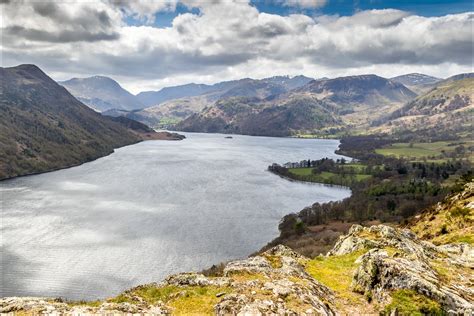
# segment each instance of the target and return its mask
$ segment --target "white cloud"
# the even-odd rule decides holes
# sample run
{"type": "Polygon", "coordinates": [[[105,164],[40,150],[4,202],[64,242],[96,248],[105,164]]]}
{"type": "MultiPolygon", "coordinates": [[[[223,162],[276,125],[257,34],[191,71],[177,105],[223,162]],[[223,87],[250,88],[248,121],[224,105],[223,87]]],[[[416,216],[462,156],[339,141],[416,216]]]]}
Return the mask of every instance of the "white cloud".
{"type": "Polygon", "coordinates": [[[157,28],[151,25],[129,26],[123,21],[128,15],[151,22],[154,12],[173,9],[176,2],[138,2],[132,5],[105,0],[100,2],[53,3],[48,10],[48,3],[29,3],[2,5],[3,36],[1,50],[3,58],[2,64],[7,66],[22,63],[35,63],[58,79],[99,74],[112,76],[134,92],[190,82],[214,82],[245,77],[259,78],[281,74],[297,75],[302,74],[315,77],[367,73],[375,73],[388,76],[414,71],[445,77],[456,72],[471,71],[473,62],[472,13],[467,13],[435,17],[423,17],[396,10],[381,10],[363,11],[347,17],[329,16],[310,17],[302,14],[282,16],[260,12],[246,1],[216,1],[206,2],[187,0],[184,5],[200,9],[198,14],[187,13],[176,16],[170,27],[157,28]]]}
{"type": "Polygon", "coordinates": [[[306,8],[319,8],[325,6],[327,2],[327,0],[283,0],[282,3],[283,5],[291,7],[306,8]]]}
{"type": "Polygon", "coordinates": [[[131,16],[146,23],[150,24],[155,21],[155,13],[162,11],[173,11],[176,9],[177,1],[175,0],[161,0],[157,1],[145,0],[136,0],[132,1],[122,0],[111,0],[111,3],[122,9],[126,15],[131,16]]]}

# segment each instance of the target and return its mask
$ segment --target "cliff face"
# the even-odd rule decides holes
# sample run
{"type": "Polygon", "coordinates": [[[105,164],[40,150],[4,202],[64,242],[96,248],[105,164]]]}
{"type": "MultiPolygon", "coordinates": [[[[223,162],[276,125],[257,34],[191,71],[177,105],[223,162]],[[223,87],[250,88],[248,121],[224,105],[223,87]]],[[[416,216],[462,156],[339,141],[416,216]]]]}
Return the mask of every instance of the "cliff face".
{"type": "MultiPolygon", "coordinates": [[[[410,230],[381,225],[366,227],[354,225],[347,235],[341,237],[329,254],[311,259],[304,257],[283,246],[277,246],[259,255],[242,260],[233,261],[211,270],[213,274],[185,273],[170,276],[165,281],[136,287],[108,300],[92,302],[72,302],[43,298],[3,298],[0,302],[0,313],[20,312],[54,314],[92,314],[115,313],[248,315],[287,314],[307,315],[372,314],[393,315],[471,315],[474,311],[474,293],[472,285],[472,270],[474,266],[474,248],[471,243],[460,242],[448,244],[440,242],[436,245],[420,238],[410,230]]],[[[446,200],[444,204],[447,208],[453,202],[456,206],[462,205],[470,217],[474,211],[472,182],[466,186],[464,191],[446,200]]],[[[421,225],[420,217],[415,225],[421,225]]]]}

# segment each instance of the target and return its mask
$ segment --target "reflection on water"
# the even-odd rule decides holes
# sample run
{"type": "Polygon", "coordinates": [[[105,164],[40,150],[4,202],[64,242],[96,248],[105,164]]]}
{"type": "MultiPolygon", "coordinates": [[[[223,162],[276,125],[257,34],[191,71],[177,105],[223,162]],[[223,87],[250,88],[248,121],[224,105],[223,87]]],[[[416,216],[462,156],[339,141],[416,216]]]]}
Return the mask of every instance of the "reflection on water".
{"type": "Polygon", "coordinates": [[[101,298],[114,295],[127,288],[144,283],[158,281],[170,273],[201,269],[225,260],[244,257],[260,248],[278,234],[277,225],[283,215],[296,211],[315,202],[342,199],[351,193],[346,189],[287,181],[266,171],[266,166],[273,162],[297,161],[310,158],[334,157],[338,142],[333,140],[312,140],[240,136],[228,139],[218,134],[187,134],[187,139],[181,142],[149,141],[118,149],[114,154],[77,167],[44,174],[14,179],[0,183],[0,195],[2,215],[2,258],[1,266],[3,278],[0,296],[15,295],[59,296],[75,299],[101,298]]]}

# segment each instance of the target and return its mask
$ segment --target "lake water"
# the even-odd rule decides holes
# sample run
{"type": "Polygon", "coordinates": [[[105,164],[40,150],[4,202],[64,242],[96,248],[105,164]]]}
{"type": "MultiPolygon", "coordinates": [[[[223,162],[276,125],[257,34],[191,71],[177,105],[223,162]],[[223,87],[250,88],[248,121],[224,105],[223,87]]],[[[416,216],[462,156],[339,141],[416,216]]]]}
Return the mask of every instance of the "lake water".
{"type": "Polygon", "coordinates": [[[339,141],[257,137],[235,135],[229,140],[218,134],[194,134],[186,134],[187,139],[179,142],[148,141],[118,149],[111,155],[73,168],[0,182],[1,224],[1,266],[2,280],[0,296],[26,295],[64,297],[71,299],[88,299],[109,297],[135,285],[162,280],[168,274],[192,270],[197,271],[225,260],[245,257],[263,246],[278,235],[278,223],[283,216],[316,202],[343,199],[351,194],[348,189],[288,181],[266,171],[266,167],[273,162],[299,161],[307,158],[340,157],[334,154],[339,141]]]}

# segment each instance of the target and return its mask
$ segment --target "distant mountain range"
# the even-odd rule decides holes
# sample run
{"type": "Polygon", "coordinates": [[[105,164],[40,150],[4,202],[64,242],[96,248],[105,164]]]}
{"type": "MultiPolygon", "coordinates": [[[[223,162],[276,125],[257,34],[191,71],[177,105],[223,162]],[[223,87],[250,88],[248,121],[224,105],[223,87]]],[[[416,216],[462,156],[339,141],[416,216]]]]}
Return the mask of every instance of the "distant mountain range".
{"type": "Polygon", "coordinates": [[[285,76],[277,76],[258,80],[248,78],[237,80],[222,82],[211,85],[193,83],[174,87],[167,87],[157,91],[147,91],[139,93],[136,97],[147,107],[157,105],[170,100],[197,96],[206,94],[210,94],[215,100],[221,97],[240,96],[248,96],[246,97],[268,95],[286,91],[302,86],[313,79],[303,76],[297,76],[293,77],[285,76]]]}
{"type": "Polygon", "coordinates": [[[132,111],[128,113],[124,111],[110,110],[102,114],[111,116],[122,115],[138,120],[151,126],[155,126],[168,128],[185,119],[191,115],[199,112],[212,105],[219,100],[234,97],[259,98],[259,99],[272,98],[302,86],[313,80],[313,79],[303,76],[297,76],[293,77],[285,76],[277,76],[258,80],[246,78],[239,80],[221,82],[213,85],[199,85],[195,84],[166,88],[156,92],[146,92],[136,95],[146,104],[157,104],[140,111],[132,111]]]}
{"type": "Polygon", "coordinates": [[[443,79],[423,74],[417,73],[411,73],[409,74],[403,75],[391,78],[392,81],[399,82],[418,94],[422,94],[428,91],[433,88],[435,84],[443,79]]]}
{"type": "Polygon", "coordinates": [[[394,81],[398,82],[406,86],[414,86],[423,85],[434,84],[442,80],[444,80],[443,79],[423,74],[417,73],[409,73],[411,74],[407,74],[390,78],[393,82],[394,81]]]}
{"type": "Polygon", "coordinates": [[[73,97],[66,89],[54,81],[36,66],[32,65],[21,65],[16,67],[6,68],[0,68],[0,180],[11,177],[54,170],[80,164],[111,153],[115,148],[138,142],[145,139],[167,138],[168,135],[158,134],[145,125],[126,118],[115,119],[99,114],[73,97]]]}
{"type": "Polygon", "coordinates": [[[73,95],[82,102],[95,110],[100,112],[112,109],[130,110],[141,109],[145,107],[138,98],[121,87],[119,83],[110,78],[101,76],[95,76],[87,78],[74,78],[66,81],[58,82],[62,85],[73,95]]]}
{"type": "Polygon", "coordinates": [[[363,75],[321,80],[313,80],[302,86],[287,92],[264,98],[238,98],[221,100],[197,113],[174,125],[176,130],[199,132],[210,132],[237,133],[254,135],[285,136],[300,134],[316,134],[326,133],[331,134],[344,129],[351,124],[367,124],[367,116],[396,106],[400,106],[417,96],[402,84],[374,75],[363,75]]]}
{"type": "MultiPolygon", "coordinates": [[[[429,102],[424,100],[435,98],[432,90],[460,79],[469,79],[473,74],[461,74],[444,80],[439,78],[417,73],[412,73],[387,79],[374,75],[363,75],[334,78],[313,79],[303,76],[278,76],[257,80],[248,78],[217,83],[212,85],[192,84],[164,88],[158,91],[151,91],[139,93],[136,98],[144,108],[131,110],[114,106],[105,110],[102,114],[116,117],[123,116],[155,127],[186,131],[236,133],[256,135],[283,136],[308,134],[315,135],[335,135],[356,130],[365,131],[373,128],[381,130],[393,130],[385,125],[390,117],[398,122],[406,121],[400,118],[412,115],[406,109],[413,102],[429,102]]],[[[459,97],[466,102],[468,95],[467,91],[460,91],[459,97]]]]}

